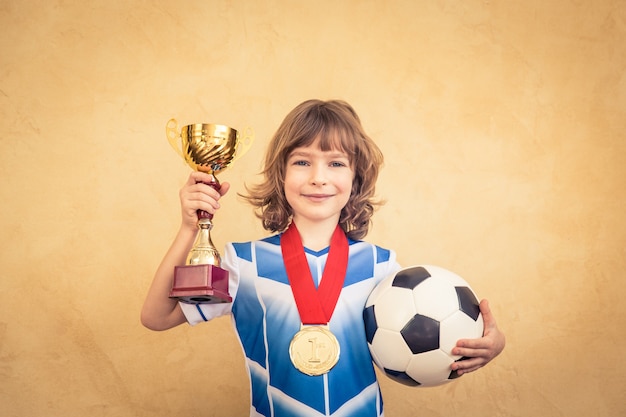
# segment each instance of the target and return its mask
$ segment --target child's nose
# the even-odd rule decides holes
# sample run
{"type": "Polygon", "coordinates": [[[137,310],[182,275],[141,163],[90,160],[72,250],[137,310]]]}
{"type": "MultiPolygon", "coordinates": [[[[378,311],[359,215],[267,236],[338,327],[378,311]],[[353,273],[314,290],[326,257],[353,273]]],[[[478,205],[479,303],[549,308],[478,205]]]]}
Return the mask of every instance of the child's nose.
{"type": "Polygon", "coordinates": [[[312,173],[311,179],[311,183],[315,185],[323,185],[327,183],[327,170],[325,166],[315,164],[313,168],[312,173]]]}

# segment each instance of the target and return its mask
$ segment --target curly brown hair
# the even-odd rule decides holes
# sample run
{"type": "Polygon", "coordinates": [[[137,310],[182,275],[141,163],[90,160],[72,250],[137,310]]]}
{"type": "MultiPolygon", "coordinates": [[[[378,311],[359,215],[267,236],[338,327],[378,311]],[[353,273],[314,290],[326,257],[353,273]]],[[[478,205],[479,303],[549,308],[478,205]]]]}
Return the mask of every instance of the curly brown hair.
{"type": "Polygon", "coordinates": [[[374,198],[376,181],[383,162],[383,154],[375,143],[364,131],[357,113],[349,104],[341,100],[308,100],[295,107],[286,117],[276,132],[268,146],[262,173],[264,181],[258,184],[246,187],[248,195],[239,195],[255,207],[256,216],[261,219],[264,229],[273,232],[282,232],[289,226],[293,211],[285,198],[284,183],[287,159],[295,148],[308,146],[319,138],[319,145],[322,151],[337,149],[348,154],[354,175],[350,199],[340,214],[339,224],[349,237],[356,240],[364,238],[368,232],[374,209],[383,202],[374,198]]]}

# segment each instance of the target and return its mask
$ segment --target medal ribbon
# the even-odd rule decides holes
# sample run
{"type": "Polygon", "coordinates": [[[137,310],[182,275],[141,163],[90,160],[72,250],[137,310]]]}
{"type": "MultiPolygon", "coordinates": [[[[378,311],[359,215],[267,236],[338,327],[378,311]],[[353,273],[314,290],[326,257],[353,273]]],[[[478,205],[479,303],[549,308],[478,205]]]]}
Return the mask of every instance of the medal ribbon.
{"type": "Polygon", "coordinates": [[[288,229],[283,233],[280,240],[283,257],[287,274],[301,320],[303,324],[326,324],[330,321],[344,283],[348,261],[348,240],[343,230],[338,224],[332,236],[328,256],[324,269],[321,282],[316,290],[300,236],[300,235],[293,221],[288,229]]]}

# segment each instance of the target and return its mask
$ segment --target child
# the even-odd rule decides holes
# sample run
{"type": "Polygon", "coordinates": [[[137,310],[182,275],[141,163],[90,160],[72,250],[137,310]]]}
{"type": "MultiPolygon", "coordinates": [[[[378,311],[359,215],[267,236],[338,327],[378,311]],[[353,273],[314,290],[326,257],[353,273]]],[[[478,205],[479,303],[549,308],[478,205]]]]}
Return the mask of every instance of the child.
{"type": "MultiPolygon", "coordinates": [[[[366,341],[362,313],[367,297],[379,281],[400,269],[394,252],[360,240],[367,234],[372,214],[378,202],[374,200],[375,183],[383,160],[380,150],[364,132],[358,117],[350,105],[342,101],[309,100],[299,105],[287,115],[268,147],[263,173],[264,182],[248,189],[247,201],[257,208],[264,227],[275,235],[259,241],[227,244],[222,265],[230,273],[229,290],[234,302],[225,304],[184,304],[168,298],[175,266],[183,264],[195,238],[198,208],[213,214],[220,207],[219,200],[229,189],[229,183],[223,183],[219,192],[199,181],[210,182],[210,175],[194,171],[181,190],[182,224],[176,237],[156,273],[141,314],[142,324],[153,330],[169,329],[186,321],[193,325],[229,313],[242,345],[251,382],[251,416],[289,416],[318,415],[383,416],[383,406],[379,387],[366,341]]],[[[487,303],[484,299],[480,306],[484,318],[485,332],[483,338],[459,341],[453,353],[470,358],[451,365],[460,375],[484,366],[504,349],[504,336],[498,329],[487,303]]]]}

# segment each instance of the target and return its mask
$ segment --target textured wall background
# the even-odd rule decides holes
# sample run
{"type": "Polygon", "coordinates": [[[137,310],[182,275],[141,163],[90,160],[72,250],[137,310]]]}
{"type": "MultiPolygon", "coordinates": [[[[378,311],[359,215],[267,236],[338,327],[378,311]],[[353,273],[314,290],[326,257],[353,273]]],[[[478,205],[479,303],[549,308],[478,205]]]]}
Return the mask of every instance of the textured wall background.
{"type": "MultiPolygon", "coordinates": [[[[626,260],[626,4],[622,1],[289,1],[0,1],[0,8],[0,409],[1,416],[209,416],[246,415],[248,407],[247,381],[240,352],[228,320],[154,334],[139,324],[140,307],[154,271],[178,226],[178,191],[189,171],[165,140],[164,125],[171,116],[183,123],[214,122],[256,129],[255,148],[220,176],[241,191],[244,181],[254,182],[269,138],[290,108],[307,98],[341,98],[351,102],[387,157],[378,193],[389,202],[377,215],[369,240],[396,249],[403,264],[436,263],[462,274],[491,305],[509,342],[503,354],[488,367],[444,387],[419,390],[382,380],[388,416],[625,416],[626,366],[620,351],[626,342],[624,293],[626,260]]],[[[227,240],[247,240],[265,235],[251,211],[232,191],[217,219],[214,239],[220,249],[227,240]]]]}

